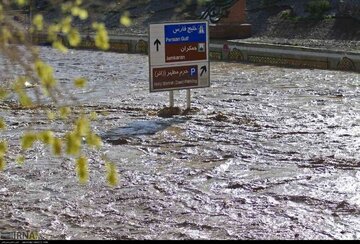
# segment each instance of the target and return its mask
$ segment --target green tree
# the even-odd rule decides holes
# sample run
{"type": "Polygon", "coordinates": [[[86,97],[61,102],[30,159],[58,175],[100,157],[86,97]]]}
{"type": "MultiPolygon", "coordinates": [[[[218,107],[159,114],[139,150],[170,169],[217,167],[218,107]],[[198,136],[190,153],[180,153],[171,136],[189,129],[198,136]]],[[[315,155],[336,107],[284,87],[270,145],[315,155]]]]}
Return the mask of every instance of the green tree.
{"type": "Polygon", "coordinates": [[[306,6],[306,11],[309,12],[311,17],[319,18],[323,18],[324,14],[329,10],[331,9],[331,5],[329,1],[327,0],[311,0],[306,6]]]}
{"type": "MultiPolygon", "coordinates": [[[[64,90],[60,88],[52,66],[41,58],[37,47],[32,45],[32,39],[41,33],[45,33],[49,42],[60,52],[66,53],[69,48],[77,47],[81,43],[82,37],[79,29],[74,26],[74,21],[86,21],[89,15],[87,10],[82,7],[82,0],[61,1],[57,0],[45,2],[48,6],[61,6],[61,18],[53,23],[44,21],[44,16],[34,11],[35,0],[19,0],[3,1],[0,5],[0,56],[14,67],[20,67],[22,75],[7,81],[3,76],[0,86],[0,103],[4,103],[9,95],[16,94],[18,108],[33,110],[40,112],[47,112],[49,123],[57,119],[69,124],[69,130],[62,135],[57,135],[53,130],[35,131],[28,130],[20,138],[21,151],[16,159],[20,163],[24,163],[26,151],[33,147],[36,141],[51,149],[54,155],[72,157],[76,164],[77,174],[81,183],[86,183],[88,179],[88,161],[83,149],[87,147],[96,149],[101,154],[102,139],[91,130],[91,121],[97,114],[87,114],[82,111],[74,113],[70,107],[62,106],[59,102],[62,97],[71,98],[64,90]],[[27,17],[31,20],[31,25],[20,24],[14,13],[14,9],[27,12],[27,17]],[[30,96],[27,90],[27,86],[32,86],[35,92],[35,99],[30,96]],[[45,105],[44,98],[52,102],[45,105]]],[[[95,33],[95,46],[101,50],[107,50],[109,46],[109,40],[107,31],[103,23],[94,21],[90,24],[95,33]]],[[[103,155],[107,171],[107,182],[113,186],[117,184],[118,177],[115,165],[103,155]]],[[[6,163],[9,159],[8,142],[0,136],[0,170],[6,170],[6,163]]],[[[87,77],[73,77],[73,86],[80,89],[86,85],[87,77]]],[[[120,24],[127,26],[131,24],[130,17],[125,12],[119,20],[120,24]]],[[[0,117],[0,131],[8,130],[5,118],[0,117]]],[[[14,72],[9,68],[8,73],[14,72]]]]}
{"type": "MultiPolygon", "coordinates": [[[[82,29],[77,28],[79,22],[94,32],[94,40],[96,47],[102,51],[108,50],[110,46],[108,32],[103,22],[88,18],[90,15],[86,6],[99,6],[104,0],[91,1],[75,0],[3,0],[0,4],[0,57],[15,69],[5,70],[11,79],[7,79],[0,75],[0,106],[6,103],[8,97],[13,95],[17,96],[17,105],[13,104],[11,108],[30,110],[46,114],[50,125],[55,121],[60,121],[67,125],[68,130],[60,134],[51,129],[43,130],[28,130],[19,138],[21,151],[16,156],[16,161],[21,164],[25,162],[26,152],[38,142],[49,148],[54,156],[71,157],[75,164],[78,177],[81,183],[86,183],[89,177],[88,168],[87,150],[94,150],[100,154],[107,172],[106,180],[113,187],[118,181],[118,175],[116,167],[102,152],[102,140],[92,129],[91,125],[92,121],[97,116],[95,112],[75,111],[72,107],[62,104],[60,100],[71,100],[76,101],[59,83],[51,65],[41,58],[37,46],[32,43],[39,36],[44,35],[54,48],[63,53],[67,53],[69,48],[75,48],[80,45],[85,34],[81,35],[82,29]],[[15,10],[25,14],[25,18],[29,18],[28,24],[20,23],[18,17],[12,14],[15,10]],[[48,18],[40,13],[55,11],[56,18],[48,18]],[[26,88],[31,86],[35,96],[31,96],[26,88]]],[[[9,144],[5,137],[0,134],[0,171],[6,170],[6,163],[15,155],[10,155],[9,144]]],[[[87,83],[88,77],[73,77],[73,86],[78,89],[82,89],[87,83]]],[[[127,27],[132,24],[129,13],[124,11],[119,18],[119,25],[127,27]]],[[[181,3],[184,9],[192,4],[205,5],[208,0],[187,0],[181,3]]],[[[6,131],[8,126],[5,119],[0,112],[0,131],[6,131]]],[[[117,4],[127,4],[129,0],[112,1],[117,4]]],[[[148,0],[144,0],[147,4],[148,0]]]]}

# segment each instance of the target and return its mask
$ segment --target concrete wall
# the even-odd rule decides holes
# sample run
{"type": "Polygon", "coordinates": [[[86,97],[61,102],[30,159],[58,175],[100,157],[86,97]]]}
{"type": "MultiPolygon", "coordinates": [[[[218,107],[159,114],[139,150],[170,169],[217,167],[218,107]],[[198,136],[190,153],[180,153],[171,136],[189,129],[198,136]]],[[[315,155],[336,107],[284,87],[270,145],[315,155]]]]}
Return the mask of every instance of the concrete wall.
{"type": "Polygon", "coordinates": [[[360,52],[345,52],[311,48],[297,47],[267,44],[257,44],[238,41],[229,41],[223,43],[219,42],[210,44],[210,55],[213,59],[225,61],[236,61],[281,66],[304,68],[331,69],[331,70],[360,71],[360,52]]]}
{"type": "MultiPolygon", "coordinates": [[[[290,67],[305,68],[327,69],[360,72],[360,52],[351,52],[333,51],[321,49],[285,46],[280,45],[248,43],[244,41],[214,41],[210,43],[210,59],[213,61],[219,61],[238,62],[253,63],[269,65],[290,67]]],[[[148,54],[148,37],[145,35],[134,35],[132,36],[110,36],[110,51],[122,53],[137,53],[148,54]]],[[[92,36],[83,37],[79,49],[96,49],[92,36]]],[[[41,45],[48,44],[46,35],[38,35],[33,37],[33,42],[41,45]]]]}

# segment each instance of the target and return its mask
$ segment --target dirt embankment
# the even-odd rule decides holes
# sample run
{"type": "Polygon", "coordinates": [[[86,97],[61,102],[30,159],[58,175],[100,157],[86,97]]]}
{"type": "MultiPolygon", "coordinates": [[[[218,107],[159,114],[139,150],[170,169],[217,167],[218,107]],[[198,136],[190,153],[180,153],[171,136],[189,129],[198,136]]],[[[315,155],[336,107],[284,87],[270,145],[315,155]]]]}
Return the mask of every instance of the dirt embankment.
{"type": "Polygon", "coordinates": [[[359,51],[360,41],[360,19],[356,13],[360,11],[360,2],[351,0],[343,1],[334,0],[329,2],[329,9],[325,11],[319,16],[313,16],[306,7],[312,1],[304,0],[297,1],[289,0],[281,0],[273,1],[265,7],[262,1],[256,1],[248,1],[248,21],[252,24],[253,30],[253,37],[246,41],[252,41],[288,45],[302,46],[340,50],[359,51]]]}

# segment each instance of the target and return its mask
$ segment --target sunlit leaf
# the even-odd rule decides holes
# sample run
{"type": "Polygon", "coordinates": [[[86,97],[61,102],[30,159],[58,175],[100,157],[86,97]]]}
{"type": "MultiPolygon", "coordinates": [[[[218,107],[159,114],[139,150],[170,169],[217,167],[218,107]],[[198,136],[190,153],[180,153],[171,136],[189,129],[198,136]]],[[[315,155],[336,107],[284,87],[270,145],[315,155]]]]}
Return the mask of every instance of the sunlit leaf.
{"type": "Polygon", "coordinates": [[[23,6],[27,4],[27,0],[16,0],[16,2],[19,6],[23,6]]]}
{"type": "Polygon", "coordinates": [[[61,29],[61,26],[58,24],[51,24],[48,28],[48,37],[49,41],[53,41],[57,40],[58,31],[59,33],[61,29]]]}
{"type": "Polygon", "coordinates": [[[74,80],[74,85],[79,88],[83,88],[85,87],[87,82],[85,78],[81,77],[77,78],[74,80]]]}
{"type": "Polygon", "coordinates": [[[96,47],[103,50],[108,50],[110,46],[109,43],[109,39],[107,31],[104,24],[102,23],[95,22],[92,26],[96,31],[95,42],[96,47]]]}
{"type": "Polygon", "coordinates": [[[0,130],[5,130],[6,128],[6,124],[4,120],[2,119],[4,118],[0,118],[0,130]]]}
{"type": "Polygon", "coordinates": [[[32,101],[30,97],[24,92],[19,92],[21,93],[18,93],[20,104],[25,107],[28,107],[32,105],[32,101]]]}
{"type": "Polygon", "coordinates": [[[80,182],[81,183],[83,184],[87,182],[89,178],[88,167],[88,161],[86,157],[82,156],[76,160],[76,166],[77,174],[79,178],[80,182]]]}
{"type": "Polygon", "coordinates": [[[10,30],[6,26],[2,26],[4,27],[1,27],[0,32],[0,42],[4,43],[5,44],[9,43],[10,39],[12,38],[12,34],[10,30]]]}
{"type": "Polygon", "coordinates": [[[100,147],[102,143],[102,141],[100,137],[93,133],[89,133],[86,138],[86,141],[89,146],[97,148],[101,148],[100,147]]]}
{"type": "Polygon", "coordinates": [[[58,41],[54,41],[52,44],[53,47],[63,53],[67,53],[68,52],[68,48],[65,46],[63,44],[61,40],[56,40],[58,41]]]}
{"type": "Polygon", "coordinates": [[[17,160],[15,160],[17,164],[22,165],[25,163],[25,157],[26,156],[20,155],[15,159],[17,160]]]}
{"type": "Polygon", "coordinates": [[[59,110],[61,120],[62,119],[67,119],[71,112],[71,108],[67,107],[61,107],[59,110]]]}
{"type": "Polygon", "coordinates": [[[54,135],[52,131],[44,131],[39,134],[39,138],[44,144],[48,145],[52,145],[54,141],[54,135]]]}
{"type": "Polygon", "coordinates": [[[82,20],[84,20],[88,18],[88,14],[87,10],[81,8],[77,6],[75,6],[71,8],[71,14],[74,16],[78,17],[82,20]]]}
{"type": "Polygon", "coordinates": [[[6,162],[4,156],[0,156],[0,171],[4,171],[6,167],[6,162]]]}
{"type": "Polygon", "coordinates": [[[65,17],[61,22],[61,30],[64,34],[68,34],[72,28],[71,26],[72,20],[73,19],[69,16],[65,17]]]}
{"type": "Polygon", "coordinates": [[[71,11],[72,6],[73,6],[71,2],[66,2],[62,4],[61,7],[62,12],[66,13],[67,12],[71,11]]]}
{"type": "Polygon", "coordinates": [[[61,139],[57,138],[54,138],[53,145],[52,143],[53,154],[57,156],[61,155],[62,145],[62,143],[61,139]]]}
{"type": "Polygon", "coordinates": [[[78,46],[79,45],[81,41],[81,37],[79,32],[75,29],[73,28],[69,31],[68,36],[68,40],[70,45],[74,47],[78,46]]]}
{"type": "Polygon", "coordinates": [[[32,101],[30,97],[27,94],[25,90],[26,85],[27,81],[26,77],[22,76],[19,76],[16,81],[12,84],[12,88],[13,90],[17,95],[19,99],[20,104],[25,107],[30,106],[32,105],[32,101]]]}
{"type": "Polygon", "coordinates": [[[79,12],[79,15],[78,15],[81,20],[86,20],[88,17],[88,13],[85,9],[81,9],[79,12]]]}
{"type": "Polygon", "coordinates": [[[54,120],[56,117],[56,115],[53,111],[49,110],[47,112],[47,118],[50,120],[54,120]]]}
{"type": "Polygon", "coordinates": [[[81,137],[75,133],[69,133],[71,132],[67,133],[65,137],[66,143],[66,152],[68,155],[72,155],[75,156],[79,155],[81,147],[81,137]]]}
{"type": "Polygon", "coordinates": [[[90,114],[89,118],[91,119],[89,120],[97,120],[98,116],[96,112],[92,111],[90,114]]]}
{"type": "Polygon", "coordinates": [[[106,162],[107,176],[106,178],[109,185],[112,186],[116,186],[118,183],[118,176],[117,169],[115,164],[111,162],[106,162]]]}
{"type": "Polygon", "coordinates": [[[76,131],[78,135],[82,137],[87,135],[89,133],[90,129],[90,125],[89,121],[85,116],[81,116],[76,122],[76,131]]]}
{"type": "Polygon", "coordinates": [[[5,88],[1,88],[0,86],[0,100],[2,100],[6,99],[6,98],[8,95],[8,93],[5,88]]]}
{"type": "Polygon", "coordinates": [[[53,74],[53,67],[43,62],[42,60],[38,59],[34,62],[34,68],[37,74],[41,80],[41,84],[44,89],[49,89],[55,86],[56,85],[56,81],[53,74]]]}
{"type": "Polygon", "coordinates": [[[8,145],[6,141],[0,141],[0,156],[4,156],[6,154],[8,147],[8,145]]]}
{"type": "Polygon", "coordinates": [[[79,16],[79,13],[81,9],[79,7],[75,6],[71,8],[71,14],[74,16],[79,16]]]}
{"type": "Polygon", "coordinates": [[[38,138],[37,134],[31,132],[27,132],[29,133],[26,133],[22,136],[21,141],[21,148],[25,150],[26,150],[32,147],[34,143],[38,138]]]}
{"type": "Polygon", "coordinates": [[[125,26],[128,27],[132,24],[132,22],[129,16],[129,13],[127,12],[123,14],[120,18],[120,24],[125,26]]]}
{"type": "Polygon", "coordinates": [[[35,26],[36,30],[41,31],[43,30],[43,16],[40,14],[36,14],[33,19],[33,25],[35,26]]]}

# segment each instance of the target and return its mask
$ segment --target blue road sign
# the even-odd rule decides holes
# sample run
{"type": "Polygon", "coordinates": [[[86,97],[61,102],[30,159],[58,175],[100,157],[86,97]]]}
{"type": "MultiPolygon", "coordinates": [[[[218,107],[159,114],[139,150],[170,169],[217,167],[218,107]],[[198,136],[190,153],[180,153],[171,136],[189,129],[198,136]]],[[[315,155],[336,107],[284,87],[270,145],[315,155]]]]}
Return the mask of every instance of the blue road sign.
{"type": "Polygon", "coordinates": [[[207,35],[206,37],[207,32],[205,23],[196,23],[192,24],[172,24],[166,25],[164,26],[165,30],[165,43],[168,44],[176,44],[190,42],[194,43],[195,42],[204,42],[204,44],[207,40],[207,35]]]}

